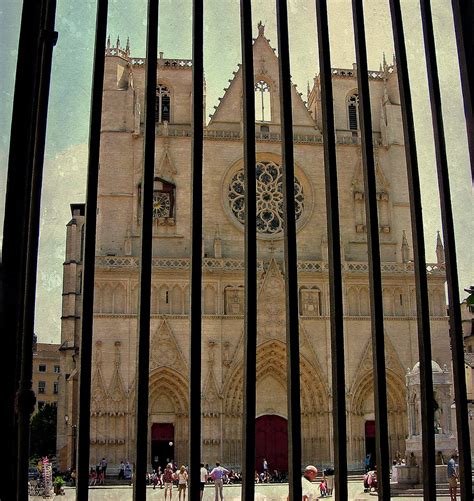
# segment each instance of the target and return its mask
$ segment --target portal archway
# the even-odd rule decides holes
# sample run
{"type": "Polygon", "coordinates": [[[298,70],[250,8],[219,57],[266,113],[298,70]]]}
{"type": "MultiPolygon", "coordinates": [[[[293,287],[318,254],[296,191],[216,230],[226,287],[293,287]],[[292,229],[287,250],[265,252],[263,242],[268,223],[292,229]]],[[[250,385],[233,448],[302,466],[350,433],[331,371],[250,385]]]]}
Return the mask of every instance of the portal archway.
{"type": "Polygon", "coordinates": [[[256,429],[256,468],[259,472],[263,470],[263,459],[267,460],[269,470],[272,472],[275,470],[288,472],[288,427],[287,420],[277,415],[264,415],[257,418],[255,423],[256,429]]]}

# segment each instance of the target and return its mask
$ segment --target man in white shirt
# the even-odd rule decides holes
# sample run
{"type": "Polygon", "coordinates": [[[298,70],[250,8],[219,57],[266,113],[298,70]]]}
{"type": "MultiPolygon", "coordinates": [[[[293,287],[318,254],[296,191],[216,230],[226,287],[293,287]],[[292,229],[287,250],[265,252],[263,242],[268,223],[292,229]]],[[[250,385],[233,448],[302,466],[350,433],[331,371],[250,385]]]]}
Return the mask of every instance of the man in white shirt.
{"type": "Polygon", "coordinates": [[[208,478],[208,472],[203,463],[201,463],[200,466],[200,497],[201,501],[203,497],[204,488],[208,478]]]}
{"type": "Polygon", "coordinates": [[[313,501],[317,499],[319,495],[318,491],[318,487],[316,483],[312,484],[316,479],[318,471],[316,467],[312,465],[308,465],[305,469],[304,473],[302,477],[302,501],[313,501]]]}
{"type": "Polygon", "coordinates": [[[219,462],[216,462],[216,466],[211,472],[210,476],[214,480],[215,488],[215,501],[223,500],[223,477],[229,473],[229,471],[221,466],[219,462]]]}

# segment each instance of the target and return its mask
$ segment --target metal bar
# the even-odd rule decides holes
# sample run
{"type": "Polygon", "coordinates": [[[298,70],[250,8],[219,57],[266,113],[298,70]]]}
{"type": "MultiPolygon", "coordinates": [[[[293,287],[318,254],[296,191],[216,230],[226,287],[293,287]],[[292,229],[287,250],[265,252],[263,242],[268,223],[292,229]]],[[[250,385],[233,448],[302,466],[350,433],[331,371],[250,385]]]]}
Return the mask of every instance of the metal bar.
{"type": "Polygon", "coordinates": [[[333,423],[335,479],[335,495],[337,501],[348,499],[347,472],[347,459],[346,438],[347,434],[346,417],[346,387],[345,383],[344,322],[342,272],[340,241],[338,186],[336,152],[336,139],[334,121],[332,82],[327,5],[326,0],[316,0],[316,9],[320,73],[324,152],[325,180],[329,270],[330,306],[331,344],[332,364],[332,387],[333,401],[332,405],[333,423]]]}
{"type": "Polygon", "coordinates": [[[460,481],[460,492],[462,500],[472,499],[472,484],[471,461],[466,384],[464,369],[464,359],[463,336],[460,307],[459,286],[457,272],[454,226],[452,209],[448,167],[441,103],[441,96],[439,82],[430,1],[420,0],[421,13],[431,108],[440,199],[446,267],[449,309],[450,336],[452,353],[457,431],[458,438],[460,481]]]}
{"type": "Polygon", "coordinates": [[[202,371],[201,352],[202,329],[201,320],[202,258],[202,186],[203,164],[203,90],[204,80],[203,57],[203,27],[204,21],[203,0],[193,0],[193,67],[192,80],[193,84],[192,99],[192,196],[191,204],[192,210],[191,234],[192,234],[191,253],[190,318],[190,353],[189,402],[190,408],[189,417],[189,462],[190,468],[189,499],[199,499],[200,495],[201,429],[201,375],[202,371]]]}
{"type": "Polygon", "coordinates": [[[56,0],[48,0],[42,3],[42,26],[40,36],[40,55],[38,63],[39,74],[34,124],[34,143],[29,211],[27,227],[28,234],[25,285],[25,296],[23,306],[21,365],[21,376],[18,393],[18,421],[17,480],[17,500],[26,499],[28,495],[28,485],[27,481],[30,452],[30,419],[34,409],[35,396],[32,389],[33,361],[33,345],[37,267],[41,205],[41,195],[48,106],[53,48],[57,35],[54,31],[54,26],[56,7],[56,0]]]}
{"type": "Polygon", "coordinates": [[[257,250],[256,227],[256,177],[255,172],[256,156],[255,133],[255,102],[254,97],[255,91],[253,57],[251,0],[241,0],[240,5],[242,68],[243,94],[243,126],[244,148],[245,196],[245,294],[244,339],[244,377],[243,386],[242,455],[243,467],[242,500],[255,499],[255,461],[256,433],[255,427],[256,409],[256,361],[257,339],[257,250]]]}
{"type": "Polygon", "coordinates": [[[379,244],[379,228],[377,210],[375,166],[372,138],[372,125],[371,121],[366,44],[362,0],[353,0],[352,4],[357,67],[357,76],[359,92],[359,111],[361,135],[361,145],[367,224],[368,261],[369,271],[372,340],[374,375],[374,387],[376,430],[376,457],[378,468],[378,494],[380,499],[390,499],[389,456],[387,405],[384,341],[384,331],[381,274],[381,264],[379,244]]]}
{"type": "Polygon", "coordinates": [[[292,87],[290,71],[288,21],[287,5],[286,0],[276,0],[278,38],[279,66],[280,110],[282,145],[284,215],[285,284],[286,304],[286,337],[288,384],[288,434],[289,486],[290,500],[298,500],[302,498],[301,471],[301,423],[299,333],[297,263],[296,225],[295,212],[294,177],[293,125],[292,112],[292,87]]]}
{"type": "Polygon", "coordinates": [[[149,371],[151,292],[152,263],[153,223],[153,199],[155,156],[157,67],[158,23],[159,9],[159,0],[148,0],[146,64],[145,73],[145,120],[144,143],[144,161],[142,181],[141,233],[140,282],[138,321],[137,368],[135,428],[136,445],[135,456],[135,479],[133,490],[133,501],[139,501],[146,498],[146,484],[144,480],[147,472],[148,443],[149,371]]]}
{"type": "MultiPolygon", "coordinates": [[[[17,393],[20,376],[22,337],[22,315],[24,298],[27,255],[27,236],[34,144],[34,133],[39,72],[40,40],[42,3],[24,0],[21,21],[11,126],[2,250],[3,286],[4,291],[1,320],[2,332],[11,333],[4,337],[5,345],[1,355],[2,382],[5,393],[5,405],[7,410],[4,449],[1,460],[1,468],[9,482],[5,483],[4,499],[15,499],[17,492],[17,473],[18,461],[12,459],[17,457],[17,414],[18,408],[17,393]]],[[[34,405],[34,396],[29,393],[30,402],[24,404],[30,406],[34,405]]]]}
{"type": "Polygon", "coordinates": [[[474,37],[472,28],[474,25],[474,4],[472,1],[452,0],[453,14],[456,38],[457,42],[460,71],[460,78],[462,87],[466,122],[468,147],[469,149],[471,164],[471,176],[474,180],[474,113],[473,109],[474,93],[474,68],[472,62],[474,59],[474,37]]]}
{"type": "Polygon", "coordinates": [[[97,5],[93,76],[91,98],[88,164],[85,222],[82,297],[82,323],[80,353],[79,394],[78,416],[72,416],[73,422],[77,421],[77,477],[76,498],[82,501],[88,499],[89,464],[90,430],[91,365],[92,359],[93,315],[95,260],[97,205],[98,178],[99,170],[100,144],[100,136],[102,112],[102,100],[104,73],[107,19],[108,0],[98,0],[97,5]]]}
{"type": "Polygon", "coordinates": [[[428,289],[423,228],[423,219],[421,201],[421,195],[411,94],[408,72],[408,65],[401,9],[399,0],[390,0],[391,16],[397,66],[398,81],[401,103],[409,195],[414,258],[416,293],[418,337],[418,346],[420,365],[421,411],[421,421],[423,446],[422,455],[423,487],[425,499],[436,499],[436,493],[434,409],[433,380],[431,362],[432,357],[428,289]]]}

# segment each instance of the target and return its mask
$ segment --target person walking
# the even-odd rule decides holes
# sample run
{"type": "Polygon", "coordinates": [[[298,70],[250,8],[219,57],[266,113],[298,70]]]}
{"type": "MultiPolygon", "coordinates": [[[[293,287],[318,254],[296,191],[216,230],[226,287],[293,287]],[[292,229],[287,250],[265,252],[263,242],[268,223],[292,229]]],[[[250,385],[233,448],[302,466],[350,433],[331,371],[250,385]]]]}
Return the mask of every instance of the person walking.
{"type": "Polygon", "coordinates": [[[223,500],[223,477],[229,473],[229,470],[221,466],[219,462],[216,462],[216,466],[211,472],[210,476],[214,480],[215,490],[215,501],[223,500]]]}
{"type": "Polygon", "coordinates": [[[205,485],[208,479],[208,470],[204,467],[204,463],[200,463],[200,498],[202,501],[205,485]]]}
{"type": "Polygon", "coordinates": [[[458,457],[457,453],[453,453],[451,457],[447,464],[447,474],[449,487],[450,501],[456,501],[457,497],[458,473],[456,461],[458,457]]]}

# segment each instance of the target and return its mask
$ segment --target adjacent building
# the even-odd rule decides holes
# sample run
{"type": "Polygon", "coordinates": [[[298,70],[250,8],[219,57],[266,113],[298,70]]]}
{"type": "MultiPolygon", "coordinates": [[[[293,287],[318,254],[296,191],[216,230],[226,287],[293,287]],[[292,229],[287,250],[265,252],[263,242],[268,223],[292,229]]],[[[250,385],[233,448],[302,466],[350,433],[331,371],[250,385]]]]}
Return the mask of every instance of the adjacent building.
{"type": "Polygon", "coordinates": [[[50,404],[57,405],[60,389],[60,382],[61,370],[59,344],[36,343],[33,353],[33,390],[36,395],[35,411],[39,410],[46,404],[50,404]]]}

